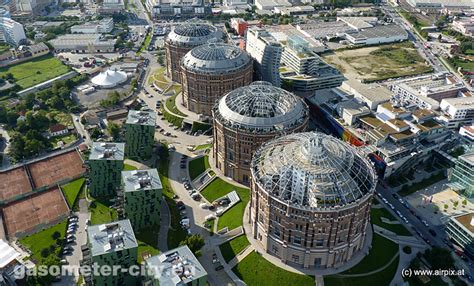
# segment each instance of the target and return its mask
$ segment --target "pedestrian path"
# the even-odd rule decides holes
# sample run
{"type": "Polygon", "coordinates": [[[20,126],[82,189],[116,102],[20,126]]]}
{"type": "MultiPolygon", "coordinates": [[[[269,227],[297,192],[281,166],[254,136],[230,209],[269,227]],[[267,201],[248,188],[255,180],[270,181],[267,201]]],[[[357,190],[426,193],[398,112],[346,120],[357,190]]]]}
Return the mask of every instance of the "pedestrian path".
{"type": "Polygon", "coordinates": [[[250,245],[238,254],[233,259],[228,262],[228,266],[231,270],[233,268],[240,262],[248,255],[254,251],[255,251],[254,247],[251,245],[250,245]]]}
{"type": "Polygon", "coordinates": [[[169,228],[170,226],[170,211],[165,199],[162,199],[161,204],[160,223],[160,227],[158,241],[158,249],[162,252],[164,252],[168,250],[167,240],[169,228]]]}

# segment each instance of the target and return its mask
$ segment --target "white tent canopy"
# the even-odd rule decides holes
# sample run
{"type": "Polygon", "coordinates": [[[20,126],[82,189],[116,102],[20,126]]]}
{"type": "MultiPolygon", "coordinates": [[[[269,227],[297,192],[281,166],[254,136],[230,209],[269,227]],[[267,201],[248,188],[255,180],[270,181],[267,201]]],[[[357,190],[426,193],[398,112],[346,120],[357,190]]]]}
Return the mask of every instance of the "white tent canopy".
{"type": "Polygon", "coordinates": [[[17,258],[20,254],[13,248],[4,241],[5,240],[0,239],[0,269],[4,267],[10,263],[17,258]]]}
{"type": "Polygon", "coordinates": [[[127,75],[125,72],[114,69],[108,69],[91,79],[91,81],[94,85],[99,86],[103,88],[111,88],[123,83],[127,80],[127,75]]]}

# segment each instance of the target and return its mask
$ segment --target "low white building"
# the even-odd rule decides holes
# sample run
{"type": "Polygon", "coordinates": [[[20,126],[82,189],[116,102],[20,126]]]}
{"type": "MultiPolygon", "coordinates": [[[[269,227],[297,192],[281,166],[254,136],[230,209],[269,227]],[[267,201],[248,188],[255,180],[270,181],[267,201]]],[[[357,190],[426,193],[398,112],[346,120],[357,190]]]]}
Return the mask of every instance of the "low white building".
{"type": "Polygon", "coordinates": [[[298,6],[288,7],[284,6],[282,7],[275,7],[274,9],[274,13],[277,14],[290,16],[305,15],[312,14],[315,12],[315,8],[312,6],[298,6]]]}
{"type": "Polygon", "coordinates": [[[97,34],[95,33],[104,34],[111,33],[114,27],[114,23],[112,18],[106,18],[104,19],[99,21],[94,23],[95,22],[80,25],[76,25],[72,27],[71,28],[71,33],[76,34],[74,33],[85,34],[97,34]]]}
{"type": "Polygon", "coordinates": [[[452,25],[453,29],[467,36],[472,36],[474,33],[474,21],[472,17],[470,18],[461,18],[457,20],[453,20],[452,25]]]}
{"type": "Polygon", "coordinates": [[[116,40],[114,39],[106,39],[101,36],[101,34],[68,34],[59,36],[55,39],[49,41],[56,51],[74,51],[78,53],[109,53],[114,52],[114,48],[116,40]]]}
{"type": "Polygon", "coordinates": [[[471,126],[462,126],[459,131],[459,134],[464,137],[468,139],[473,142],[474,142],[474,125],[469,125],[471,126]]]}
{"type": "Polygon", "coordinates": [[[254,4],[258,10],[266,10],[271,11],[275,9],[273,8],[280,7],[290,7],[293,5],[287,0],[255,0],[254,4]]]}
{"type": "Polygon", "coordinates": [[[395,24],[388,24],[390,25],[373,26],[375,27],[367,28],[363,29],[357,32],[350,33],[346,33],[345,37],[351,44],[358,45],[371,45],[403,41],[408,39],[408,34],[406,30],[400,26],[395,24]]]}
{"type": "Polygon", "coordinates": [[[440,104],[440,108],[443,113],[439,118],[442,122],[446,124],[448,128],[456,128],[461,125],[474,123],[474,97],[470,96],[471,97],[463,97],[451,98],[443,99],[440,104]]]}

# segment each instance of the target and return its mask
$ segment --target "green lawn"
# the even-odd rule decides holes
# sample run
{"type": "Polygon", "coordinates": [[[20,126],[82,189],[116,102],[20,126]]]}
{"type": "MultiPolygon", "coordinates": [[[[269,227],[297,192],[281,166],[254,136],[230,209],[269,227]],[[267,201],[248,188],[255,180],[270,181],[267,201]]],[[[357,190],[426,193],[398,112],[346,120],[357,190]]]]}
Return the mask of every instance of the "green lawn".
{"type": "Polygon", "coordinates": [[[202,122],[194,121],[192,125],[192,127],[191,131],[194,132],[199,131],[199,130],[203,132],[208,131],[213,126],[210,124],[204,123],[202,122]]]}
{"type": "Polygon", "coordinates": [[[208,185],[202,190],[201,194],[210,202],[212,202],[217,199],[229,193],[234,190],[238,192],[239,194],[244,193],[248,193],[248,189],[238,187],[227,182],[220,178],[216,178],[208,185]]]}
{"type": "Polygon", "coordinates": [[[76,139],[76,135],[72,134],[68,134],[70,135],[59,136],[52,138],[51,137],[51,142],[55,147],[59,147],[59,142],[61,141],[66,145],[70,143],[75,141],[76,139]]]}
{"type": "Polygon", "coordinates": [[[184,117],[180,117],[168,112],[163,108],[161,108],[162,112],[163,112],[163,116],[167,121],[175,126],[180,127],[182,126],[183,118],[184,117]]]}
{"type": "Polygon", "coordinates": [[[193,180],[203,173],[206,170],[211,167],[210,166],[208,160],[208,156],[206,155],[207,156],[200,157],[196,159],[189,161],[189,175],[191,179],[192,180],[193,180]]]}
{"type": "Polygon", "coordinates": [[[67,73],[69,70],[69,68],[61,63],[62,62],[50,55],[46,55],[35,59],[12,66],[8,67],[0,68],[0,77],[10,72],[13,76],[17,85],[24,89],[61,75],[67,73]]]}
{"type": "Polygon", "coordinates": [[[176,95],[175,95],[173,96],[172,96],[167,99],[166,99],[165,103],[168,110],[177,115],[179,115],[184,117],[188,116],[177,109],[179,108],[176,107],[175,98],[176,100],[176,95]]]}
{"type": "Polygon", "coordinates": [[[226,262],[228,262],[232,259],[243,250],[250,244],[245,234],[244,234],[225,243],[219,246],[221,252],[226,262]]]}
{"type": "Polygon", "coordinates": [[[62,186],[61,189],[63,193],[70,208],[73,208],[74,204],[74,203],[84,184],[85,180],[85,178],[80,178],[67,184],[62,186]]]}
{"type": "Polygon", "coordinates": [[[384,270],[371,275],[359,277],[338,277],[337,275],[329,276],[324,276],[324,286],[355,286],[378,285],[389,285],[396,273],[398,266],[399,260],[399,256],[384,270]]]}
{"type": "Polygon", "coordinates": [[[101,224],[108,223],[114,221],[118,218],[118,215],[116,210],[109,207],[109,203],[104,200],[100,201],[98,200],[94,200],[90,205],[91,216],[90,221],[91,225],[101,224]]]}
{"type": "Polygon", "coordinates": [[[126,171],[137,170],[138,168],[134,166],[128,164],[124,164],[123,170],[126,171]]]}
{"type": "MultiPolygon", "coordinates": [[[[52,245],[56,245],[56,243],[52,237],[53,233],[57,231],[61,234],[60,239],[64,239],[65,234],[66,232],[66,228],[67,222],[65,221],[43,230],[34,234],[25,237],[19,240],[20,243],[26,247],[31,251],[33,260],[40,264],[46,259],[41,256],[41,250],[44,248],[48,248],[52,245]]],[[[54,253],[49,255],[55,254],[59,254],[60,248],[56,246],[54,253]]]]}
{"type": "Polygon", "coordinates": [[[199,145],[194,148],[194,151],[196,151],[204,149],[208,149],[212,147],[212,144],[201,144],[203,145],[199,145]]]}
{"type": "Polygon", "coordinates": [[[234,273],[249,286],[273,285],[284,286],[291,286],[295,285],[302,286],[314,286],[315,282],[313,277],[290,272],[278,267],[269,262],[260,255],[254,252],[252,252],[233,268],[234,273]]]}
{"type": "Polygon", "coordinates": [[[384,237],[377,234],[373,234],[372,247],[367,256],[360,262],[355,266],[346,271],[340,274],[361,274],[369,272],[377,269],[387,264],[397,253],[399,249],[399,245],[384,237]]]}
{"type": "Polygon", "coordinates": [[[141,255],[147,253],[153,256],[158,254],[161,252],[157,249],[158,243],[158,239],[159,225],[139,230],[138,232],[134,232],[138,243],[138,263],[141,263],[143,260],[141,255]]]}
{"type": "Polygon", "coordinates": [[[397,235],[410,236],[411,236],[411,233],[401,224],[390,224],[382,222],[381,217],[383,217],[389,220],[394,221],[398,221],[387,209],[383,208],[372,208],[371,211],[371,217],[372,223],[384,228],[397,234],[397,235]]]}
{"type": "Polygon", "coordinates": [[[442,180],[446,179],[446,177],[443,171],[440,172],[422,180],[422,181],[410,185],[406,185],[402,187],[401,191],[397,192],[402,196],[406,196],[411,194],[417,191],[428,187],[442,180]]]}

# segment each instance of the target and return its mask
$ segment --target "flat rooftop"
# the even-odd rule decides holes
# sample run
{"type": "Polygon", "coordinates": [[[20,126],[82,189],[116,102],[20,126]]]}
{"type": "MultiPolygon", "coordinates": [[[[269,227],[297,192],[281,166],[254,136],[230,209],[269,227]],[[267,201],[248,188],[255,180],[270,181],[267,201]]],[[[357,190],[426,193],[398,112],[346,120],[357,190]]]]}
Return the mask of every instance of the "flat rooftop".
{"type": "Polygon", "coordinates": [[[144,125],[151,126],[155,126],[156,122],[156,113],[153,111],[142,111],[130,110],[128,113],[127,119],[125,123],[127,124],[144,125]]]}
{"type": "Polygon", "coordinates": [[[474,225],[471,224],[471,220],[472,221],[474,217],[474,213],[470,213],[468,214],[460,215],[453,218],[471,232],[471,236],[472,235],[474,234],[474,225]]]}
{"type": "Polygon", "coordinates": [[[459,156],[458,159],[461,159],[469,163],[474,166],[474,152],[470,153],[469,153],[459,156]]]}
{"type": "Polygon", "coordinates": [[[444,101],[448,103],[454,107],[459,109],[470,108],[474,108],[474,97],[470,96],[472,97],[466,97],[446,98],[441,101],[444,101]]]}
{"type": "Polygon", "coordinates": [[[394,24],[391,24],[387,25],[375,26],[370,28],[366,28],[358,32],[353,34],[349,33],[350,36],[357,39],[383,38],[387,38],[397,36],[403,36],[408,37],[408,32],[407,34],[406,30],[399,26],[394,24]]]}
{"type": "Polygon", "coordinates": [[[162,189],[162,184],[156,169],[146,169],[144,170],[122,171],[122,179],[124,187],[124,192],[131,192],[143,190],[151,190],[162,189]]]}
{"type": "Polygon", "coordinates": [[[461,90],[465,88],[462,82],[458,82],[454,76],[448,73],[449,74],[442,74],[428,75],[411,78],[404,80],[399,81],[395,83],[395,84],[413,94],[427,97],[431,94],[453,90],[461,90]]]}
{"type": "Polygon", "coordinates": [[[159,282],[160,286],[165,286],[186,285],[190,282],[207,275],[207,273],[200,263],[188,247],[189,246],[182,246],[149,258],[146,261],[147,266],[152,272],[154,276],[159,282]]]}
{"type": "Polygon", "coordinates": [[[381,102],[388,101],[392,98],[393,94],[389,89],[384,86],[376,84],[363,84],[355,80],[348,80],[342,83],[342,89],[346,89],[353,93],[357,97],[366,99],[371,102],[381,102]]]}
{"type": "Polygon", "coordinates": [[[132,248],[138,247],[137,241],[134,234],[130,221],[126,219],[105,224],[89,226],[87,229],[88,241],[90,244],[91,252],[92,256],[96,256],[132,248]]]}
{"type": "Polygon", "coordinates": [[[88,160],[124,160],[124,155],[125,143],[98,142],[93,142],[90,155],[88,160]]]}

